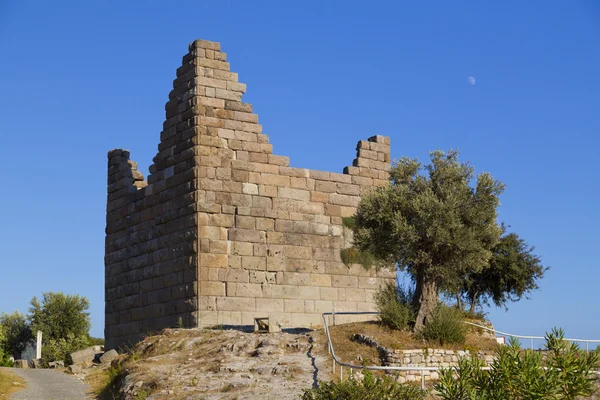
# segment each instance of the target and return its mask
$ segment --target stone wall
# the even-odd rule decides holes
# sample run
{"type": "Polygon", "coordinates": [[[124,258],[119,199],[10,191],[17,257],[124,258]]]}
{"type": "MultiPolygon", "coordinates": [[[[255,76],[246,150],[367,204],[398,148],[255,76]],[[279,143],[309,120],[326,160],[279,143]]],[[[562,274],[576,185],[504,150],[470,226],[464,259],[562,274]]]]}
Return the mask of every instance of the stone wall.
{"type": "MultiPolygon", "coordinates": [[[[494,351],[482,351],[472,352],[469,350],[455,350],[427,348],[406,350],[402,349],[391,349],[381,345],[371,337],[360,334],[355,334],[352,338],[354,341],[374,347],[377,349],[382,359],[382,365],[396,367],[425,367],[446,368],[457,366],[460,358],[467,357],[476,357],[482,360],[486,364],[490,366],[494,359],[494,351]]],[[[407,381],[416,381],[421,379],[421,370],[413,371],[401,371],[396,373],[401,384],[407,381]]],[[[434,370],[430,371],[423,371],[425,380],[436,380],[440,377],[438,371],[434,370]]]]}
{"type": "MultiPolygon", "coordinates": [[[[494,361],[493,351],[488,353],[480,351],[475,354],[468,350],[456,350],[434,349],[430,349],[404,350],[391,350],[386,353],[386,357],[384,363],[389,366],[426,367],[449,368],[457,365],[460,358],[466,357],[470,358],[474,356],[479,358],[489,365],[494,361]]],[[[416,381],[421,379],[421,371],[407,371],[398,373],[400,382],[411,381],[416,381]]],[[[439,372],[434,370],[432,371],[424,371],[425,380],[435,380],[439,378],[439,372]]]]}
{"type": "Polygon", "coordinates": [[[394,271],[385,269],[367,271],[360,265],[343,265],[339,251],[351,244],[352,232],[342,226],[342,218],[354,214],[361,195],[375,187],[387,185],[390,156],[389,137],[375,136],[358,143],[356,159],[341,174],[290,167],[288,157],[273,154],[273,149],[250,105],[241,101],[246,87],[230,69],[219,43],[197,40],[191,44],[174,81],[168,102],[158,151],[146,182],[126,149],[111,150],[108,155],[108,193],[105,266],[106,272],[106,334],[107,348],[138,340],[144,334],[172,326],[252,325],[254,317],[270,317],[280,328],[322,325],[320,313],[327,311],[373,311],[372,295],[383,282],[395,279],[394,271]]]}

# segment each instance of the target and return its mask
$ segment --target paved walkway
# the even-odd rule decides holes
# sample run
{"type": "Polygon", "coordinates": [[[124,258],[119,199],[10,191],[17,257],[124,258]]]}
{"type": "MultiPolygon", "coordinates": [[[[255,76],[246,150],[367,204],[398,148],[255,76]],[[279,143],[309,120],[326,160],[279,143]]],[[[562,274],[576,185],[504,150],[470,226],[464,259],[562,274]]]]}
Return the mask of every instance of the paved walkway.
{"type": "Polygon", "coordinates": [[[23,378],[26,382],[26,388],[14,394],[12,400],[86,400],[86,386],[78,379],[61,372],[52,370],[34,369],[25,369],[11,368],[10,372],[23,378]]]}

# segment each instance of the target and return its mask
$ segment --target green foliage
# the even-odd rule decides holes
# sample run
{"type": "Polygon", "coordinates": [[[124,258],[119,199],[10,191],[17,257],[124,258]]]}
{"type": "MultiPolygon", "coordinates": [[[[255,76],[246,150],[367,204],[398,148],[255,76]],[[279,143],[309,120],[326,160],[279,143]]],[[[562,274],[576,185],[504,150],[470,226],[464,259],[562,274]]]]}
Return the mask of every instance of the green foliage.
{"type": "Polygon", "coordinates": [[[0,367],[11,367],[13,366],[11,361],[10,360],[10,356],[9,354],[5,352],[4,347],[5,348],[6,337],[3,326],[1,324],[0,326],[0,367]]]}
{"type": "Polygon", "coordinates": [[[581,396],[588,397],[594,392],[596,378],[592,371],[598,360],[598,354],[594,352],[587,353],[579,349],[577,345],[564,341],[564,331],[554,329],[546,338],[547,358],[543,358],[541,353],[530,350],[522,351],[517,340],[512,338],[508,346],[499,346],[494,360],[489,371],[479,369],[484,364],[478,359],[462,359],[456,367],[440,371],[440,379],[435,388],[441,398],[448,400],[467,400],[484,399],[489,400],[538,399],[573,400],[581,396]]]}
{"type": "Polygon", "coordinates": [[[60,292],[56,293],[50,292],[45,292],[41,302],[34,296],[30,303],[29,316],[32,333],[40,329],[47,339],[66,338],[70,332],[76,337],[88,334],[91,325],[88,311],[89,307],[89,301],[84,297],[77,295],[70,295],[60,292]]]}
{"type": "Polygon", "coordinates": [[[32,339],[31,331],[25,315],[16,311],[11,314],[4,313],[0,315],[0,326],[2,327],[4,334],[4,338],[0,344],[0,348],[3,349],[5,354],[16,356],[19,356],[26,346],[28,341],[32,339]]]}
{"type": "Polygon", "coordinates": [[[44,343],[43,354],[46,361],[62,360],[69,362],[67,355],[72,352],[85,348],[89,345],[90,318],[88,313],[89,305],[87,298],[77,295],[68,295],[61,293],[44,292],[41,303],[35,296],[31,301],[30,313],[31,331],[42,330],[44,343]]]}
{"type": "MultiPolygon", "coordinates": [[[[543,266],[539,257],[533,253],[534,249],[515,233],[509,233],[503,235],[493,249],[490,261],[483,269],[464,276],[460,293],[471,302],[471,312],[477,305],[493,303],[499,307],[505,306],[507,302],[519,301],[523,296],[538,288],[538,283],[543,277],[548,268],[543,266]]],[[[502,226],[503,232],[506,227],[502,226]]]]}
{"type": "Polygon", "coordinates": [[[390,328],[398,330],[407,330],[414,321],[414,314],[410,303],[413,293],[390,283],[382,287],[375,293],[374,298],[377,310],[380,311],[379,318],[382,323],[390,328]]]}
{"type": "Polygon", "coordinates": [[[487,173],[480,173],[474,183],[474,169],[467,163],[459,163],[457,151],[442,152],[438,150],[430,153],[431,163],[423,168],[427,175],[419,173],[423,170],[422,164],[415,159],[403,158],[396,162],[390,172],[392,185],[379,188],[363,197],[357,210],[354,241],[359,251],[367,251],[385,263],[398,265],[409,272],[416,283],[415,293],[417,313],[415,327],[420,329],[437,304],[439,290],[456,290],[465,274],[480,271],[489,262],[492,247],[497,243],[502,231],[496,222],[500,194],[504,191],[504,185],[487,173]]]}
{"type": "Polygon", "coordinates": [[[104,338],[97,338],[90,336],[88,336],[88,346],[94,346],[99,345],[103,346],[105,342],[104,338]]]}
{"type": "Polygon", "coordinates": [[[424,339],[431,342],[436,342],[443,346],[446,344],[461,344],[465,342],[467,330],[466,325],[462,323],[463,313],[456,308],[440,303],[435,309],[433,314],[427,321],[421,333],[424,339]]]}
{"type": "Polygon", "coordinates": [[[371,268],[375,262],[373,255],[367,251],[362,251],[354,247],[342,249],[340,252],[342,261],[347,266],[351,264],[359,264],[363,266],[367,270],[371,268]]]}
{"type": "Polygon", "coordinates": [[[391,378],[386,376],[382,377],[374,377],[370,372],[366,371],[362,380],[358,380],[351,377],[347,380],[342,382],[320,382],[319,388],[308,389],[304,389],[302,397],[303,400],[383,400],[387,399],[402,400],[421,400],[425,398],[425,392],[414,386],[407,384],[399,384],[391,378]]]}
{"type": "Polygon", "coordinates": [[[47,361],[55,361],[57,360],[64,361],[66,366],[72,364],[72,360],[70,358],[70,354],[76,351],[81,350],[89,346],[89,339],[87,335],[76,336],[72,333],[68,333],[66,337],[54,339],[50,339],[46,341],[43,347],[42,352],[43,359],[47,361]]]}
{"type": "Polygon", "coordinates": [[[343,217],[342,220],[342,225],[350,229],[354,229],[356,224],[356,220],[355,217],[343,217]]]}

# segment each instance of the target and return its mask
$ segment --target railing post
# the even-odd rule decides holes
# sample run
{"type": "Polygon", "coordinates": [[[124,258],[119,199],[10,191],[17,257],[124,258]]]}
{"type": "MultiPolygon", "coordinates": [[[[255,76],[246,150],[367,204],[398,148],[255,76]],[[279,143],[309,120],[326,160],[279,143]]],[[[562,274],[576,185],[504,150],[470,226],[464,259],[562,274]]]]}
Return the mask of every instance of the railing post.
{"type": "Polygon", "coordinates": [[[340,382],[343,382],[343,367],[340,363],[340,382]]]}
{"type": "Polygon", "coordinates": [[[589,343],[590,342],[586,341],[586,352],[589,353],[589,343]]]}
{"type": "Polygon", "coordinates": [[[533,339],[531,336],[530,341],[530,349],[533,350],[533,339]]]}
{"type": "Polygon", "coordinates": [[[421,369],[421,389],[424,390],[425,388],[425,384],[424,371],[425,370],[421,369]]]}
{"type": "Polygon", "coordinates": [[[335,374],[336,370],[335,372],[335,359],[332,358],[332,374],[335,374]]]}

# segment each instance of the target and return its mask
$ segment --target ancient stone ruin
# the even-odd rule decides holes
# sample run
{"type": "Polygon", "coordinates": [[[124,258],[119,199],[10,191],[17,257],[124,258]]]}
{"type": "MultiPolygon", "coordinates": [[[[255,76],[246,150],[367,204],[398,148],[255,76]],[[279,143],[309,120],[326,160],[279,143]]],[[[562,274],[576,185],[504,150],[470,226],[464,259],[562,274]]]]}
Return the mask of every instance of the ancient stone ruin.
{"type": "Polygon", "coordinates": [[[288,157],[273,154],[273,149],[250,105],[241,101],[247,86],[238,81],[218,43],[197,40],[192,43],[179,68],[166,107],[166,116],[156,157],[146,181],[127,150],[117,149],[108,152],[108,191],[105,266],[105,295],[106,307],[105,336],[107,349],[137,341],[145,334],[169,327],[198,327],[218,325],[253,325],[255,317],[266,317],[280,328],[322,326],[321,313],[328,311],[370,311],[374,309],[372,294],[385,281],[394,280],[394,272],[386,269],[365,269],[360,265],[345,265],[340,258],[340,249],[351,246],[352,232],[343,226],[342,217],[353,216],[361,195],[375,187],[387,184],[390,158],[389,137],[375,136],[358,143],[356,160],[341,173],[326,172],[290,167],[288,157]]]}

